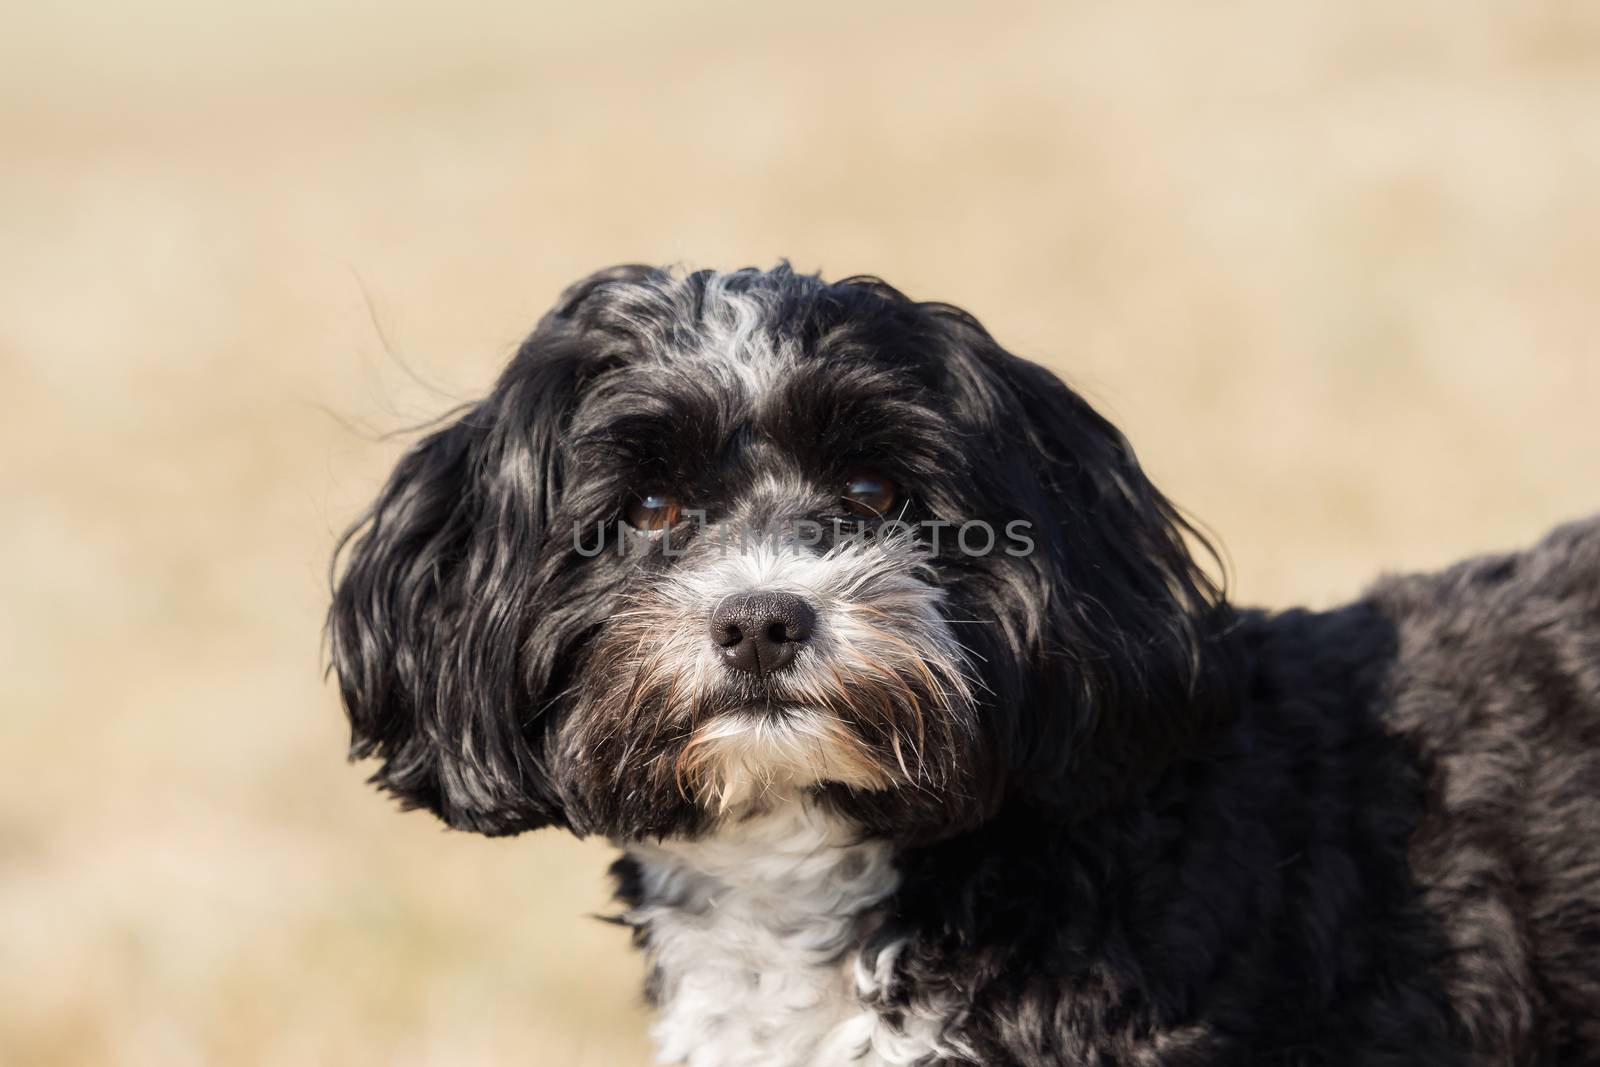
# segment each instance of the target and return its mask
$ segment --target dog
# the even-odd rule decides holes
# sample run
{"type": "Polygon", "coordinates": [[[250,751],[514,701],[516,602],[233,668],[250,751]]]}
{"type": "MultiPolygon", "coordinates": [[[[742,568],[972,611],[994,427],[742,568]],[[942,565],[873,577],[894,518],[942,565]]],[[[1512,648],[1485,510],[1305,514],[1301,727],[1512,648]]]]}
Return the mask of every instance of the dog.
{"type": "Polygon", "coordinates": [[[1206,541],[1145,475],[1124,435],[1053,374],[1002,349],[973,316],[946,304],[915,302],[874,277],[828,282],[783,266],[726,273],[619,266],[567,289],[485,397],[415,443],[337,552],[327,641],[352,731],[351,759],[376,758],[376,785],[458,829],[503,836],[550,826],[614,841],[620,920],[647,956],[659,1058],[699,1067],[1184,1065],[1600,1064],[1600,520],[1565,525],[1528,552],[1474,559],[1433,575],[1388,578],[1337,610],[1268,612],[1230,605],[1206,541]]]}

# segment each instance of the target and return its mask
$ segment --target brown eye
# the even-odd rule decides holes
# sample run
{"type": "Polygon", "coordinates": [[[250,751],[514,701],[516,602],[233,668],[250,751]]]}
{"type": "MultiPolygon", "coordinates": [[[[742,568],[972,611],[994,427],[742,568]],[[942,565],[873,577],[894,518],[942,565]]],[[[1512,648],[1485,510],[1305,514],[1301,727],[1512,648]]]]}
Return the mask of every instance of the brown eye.
{"type": "Polygon", "coordinates": [[[641,531],[653,532],[670,528],[677,520],[681,510],[680,503],[676,497],[665,493],[652,492],[638,495],[629,505],[625,520],[633,527],[641,531]]]}
{"type": "Polygon", "coordinates": [[[896,487],[892,481],[875,475],[857,474],[846,480],[841,497],[847,510],[860,517],[880,518],[885,516],[896,501],[896,487]]]}

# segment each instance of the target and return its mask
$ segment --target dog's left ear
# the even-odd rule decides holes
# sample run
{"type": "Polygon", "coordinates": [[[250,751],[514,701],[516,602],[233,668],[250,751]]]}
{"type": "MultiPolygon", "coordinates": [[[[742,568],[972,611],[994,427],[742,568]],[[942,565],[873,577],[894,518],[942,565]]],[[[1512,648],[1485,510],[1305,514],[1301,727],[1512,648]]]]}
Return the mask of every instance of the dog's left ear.
{"type": "Polygon", "coordinates": [[[1008,597],[1012,639],[1026,647],[1024,673],[1014,684],[1023,705],[1007,739],[1012,786],[1074,818],[1149,784],[1174,757],[1234,714],[1239,673],[1227,637],[1233,616],[1220,586],[1196,561],[1191,545],[1217,554],[1147,478],[1125,436],[1050,371],[1005,352],[971,317],[946,308],[944,325],[958,337],[972,373],[966,408],[983,413],[983,433],[1002,442],[994,470],[983,473],[1031,525],[1032,551],[1019,559],[1008,597]]]}
{"type": "Polygon", "coordinates": [[[376,757],[381,761],[373,780],[408,806],[428,809],[453,826],[494,835],[567,822],[560,789],[548,765],[553,696],[564,683],[571,650],[561,644],[575,629],[571,530],[556,530],[563,489],[561,436],[583,382],[605,357],[585,310],[596,294],[650,275],[650,268],[628,267],[601,272],[570,288],[519,350],[488,398],[420,441],[400,460],[369,512],[346,534],[335,557],[344,563],[334,582],[327,629],[332,661],[351,726],[351,758],[376,757]]]}

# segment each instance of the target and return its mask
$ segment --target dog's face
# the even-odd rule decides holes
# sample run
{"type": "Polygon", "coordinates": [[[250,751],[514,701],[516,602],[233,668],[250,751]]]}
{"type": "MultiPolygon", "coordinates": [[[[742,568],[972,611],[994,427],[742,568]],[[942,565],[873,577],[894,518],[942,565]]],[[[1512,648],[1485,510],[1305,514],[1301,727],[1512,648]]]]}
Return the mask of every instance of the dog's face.
{"type": "Polygon", "coordinates": [[[979,823],[1008,799],[1048,806],[1069,819],[1142,784],[1227,705],[1228,671],[1217,645],[1227,607],[1188,553],[1187,527],[1143,475],[1123,437],[1047,371],[1004,353],[971,317],[945,305],[917,304],[870,278],[829,284],[785,269],[679,276],[647,268],[616,268],[574,285],[521,348],[488,398],[412,448],[352,535],[330,615],[331,648],[359,755],[380,757],[379,784],[459,827],[504,834],[552,823],[626,839],[700,832],[785,797],[810,794],[869,831],[907,840],[938,839],[979,823]]]}

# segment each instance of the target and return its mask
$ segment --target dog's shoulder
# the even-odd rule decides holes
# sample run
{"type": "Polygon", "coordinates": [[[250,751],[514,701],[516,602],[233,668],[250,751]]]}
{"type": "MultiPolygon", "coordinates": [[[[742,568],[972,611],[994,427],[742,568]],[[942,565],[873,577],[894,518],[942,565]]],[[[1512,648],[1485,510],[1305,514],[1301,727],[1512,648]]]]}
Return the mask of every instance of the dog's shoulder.
{"type": "Polygon", "coordinates": [[[1383,577],[1354,602],[1329,611],[1241,612],[1239,631],[1253,652],[1256,694],[1279,720],[1295,708],[1309,709],[1311,725],[1330,720],[1404,739],[1443,774],[1458,766],[1477,780],[1483,767],[1502,767],[1500,798],[1509,803],[1529,782],[1548,774],[1600,773],[1600,516],[1560,526],[1527,550],[1472,558],[1435,572],[1383,577]]]}
{"type": "Polygon", "coordinates": [[[1431,574],[1388,577],[1375,584],[1363,600],[1394,630],[1394,661],[1390,684],[1399,703],[1437,719],[1458,718],[1474,728],[1491,729],[1531,717],[1543,723],[1551,714],[1573,712],[1575,720],[1600,721],[1600,515],[1559,527],[1531,548],[1522,551],[1476,557],[1431,574]]]}
{"type": "Polygon", "coordinates": [[[1589,783],[1600,780],[1600,516],[1561,526],[1526,551],[1473,558],[1433,574],[1383,579],[1364,600],[1393,631],[1393,652],[1375,712],[1391,731],[1412,741],[1431,769],[1432,788],[1441,811],[1453,817],[1441,825],[1494,827],[1496,846],[1536,867],[1538,858],[1520,855],[1530,827],[1549,829],[1557,840],[1579,849],[1600,871],[1600,802],[1589,783]]]}
{"type": "MultiPolygon", "coordinates": [[[[1600,936],[1600,798],[1593,786],[1600,778],[1600,517],[1563,525],[1527,551],[1471,559],[1433,575],[1386,579],[1373,588],[1369,602],[1395,627],[1395,653],[1378,711],[1396,734],[1415,746],[1429,772],[1429,813],[1410,840],[1415,876],[1431,911],[1446,918],[1453,944],[1478,946],[1446,969],[1458,1003],[1474,1032],[1490,1035],[1504,1048],[1530,1047],[1529,1018],[1590,1018],[1600,984],[1595,980],[1592,947],[1600,936]],[[1511,992],[1537,988],[1548,1005],[1539,1009],[1511,992]]],[[[1574,1045],[1600,1042],[1600,1029],[1586,1023],[1574,1045]]]]}
{"type": "Polygon", "coordinates": [[[1505,624],[1543,628],[1572,625],[1600,628],[1600,514],[1560,526],[1532,547],[1522,551],[1476,556],[1437,572],[1384,577],[1370,589],[1366,597],[1399,623],[1444,625],[1452,628],[1466,624],[1471,631],[1484,636],[1503,636],[1505,624]]]}

